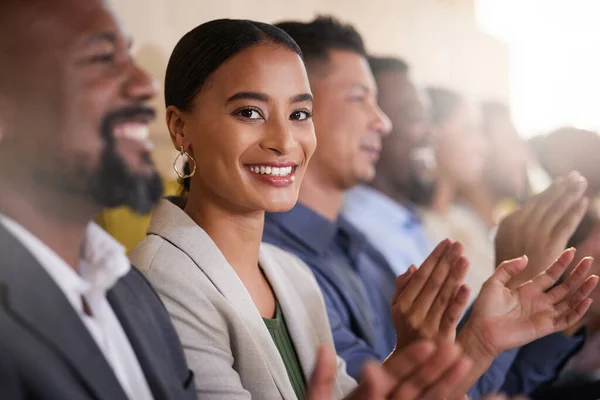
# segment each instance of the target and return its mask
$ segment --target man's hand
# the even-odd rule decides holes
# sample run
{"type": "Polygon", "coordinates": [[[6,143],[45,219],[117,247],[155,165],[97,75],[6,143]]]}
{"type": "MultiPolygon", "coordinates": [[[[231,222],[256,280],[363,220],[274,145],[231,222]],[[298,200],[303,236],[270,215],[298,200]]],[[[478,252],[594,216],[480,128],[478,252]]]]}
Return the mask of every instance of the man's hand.
{"type": "Polygon", "coordinates": [[[479,355],[494,357],[504,351],[521,346],[555,332],[564,330],[579,321],[592,303],[588,297],[598,283],[598,276],[586,277],[593,261],[590,257],[583,259],[564,282],[550,289],[567,269],[574,257],[574,249],[564,250],[556,261],[545,271],[539,274],[532,280],[525,283],[514,289],[509,289],[506,284],[527,266],[527,258],[523,257],[502,263],[483,286],[480,294],[473,306],[473,313],[459,335],[459,341],[466,347],[478,346],[479,355]]]}
{"type": "Polygon", "coordinates": [[[569,239],[582,219],[588,207],[588,200],[584,195],[588,183],[578,172],[572,172],[566,179],[560,178],[544,192],[531,198],[519,209],[505,218],[500,224],[495,240],[496,254],[496,264],[525,255],[529,258],[529,264],[522,272],[511,278],[508,287],[514,288],[536,276],[555,260],[565,248],[569,239]]]}
{"type": "Polygon", "coordinates": [[[468,262],[462,255],[462,246],[459,242],[453,243],[448,240],[443,240],[425,261],[418,270],[412,265],[405,274],[398,277],[392,307],[392,315],[397,335],[396,351],[419,339],[430,339],[440,342],[454,342],[456,331],[456,327],[468,301],[469,291],[467,286],[461,285],[468,268],[468,262]]]}

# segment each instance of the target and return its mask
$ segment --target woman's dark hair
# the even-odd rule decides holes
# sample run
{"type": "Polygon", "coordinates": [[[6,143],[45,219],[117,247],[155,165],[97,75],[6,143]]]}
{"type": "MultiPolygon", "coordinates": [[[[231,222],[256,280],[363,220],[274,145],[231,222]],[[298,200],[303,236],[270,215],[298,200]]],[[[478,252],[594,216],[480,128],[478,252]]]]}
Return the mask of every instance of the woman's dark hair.
{"type": "Polygon", "coordinates": [[[463,101],[463,98],[457,93],[447,89],[432,87],[426,89],[430,104],[429,122],[435,125],[442,123],[452,116],[459,106],[463,101]]]}
{"type": "MultiPolygon", "coordinates": [[[[289,35],[278,27],[264,23],[247,20],[219,19],[205,23],[195,28],[183,36],[176,45],[170,58],[167,67],[165,81],[165,100],[166,106],[174,106],[183,111],[189,111],[196,97],[210,75],[224,63],[237,54],[255,45],[266,43],[280,45],[294,52],[302,57],[302,53],[299,47],[289,35]]],[[[189,178],[182,181],[185,193],[189,190],[189,178]]],[[[189,165],[185,164],[184,171],[189,174],[189,165]]]]}

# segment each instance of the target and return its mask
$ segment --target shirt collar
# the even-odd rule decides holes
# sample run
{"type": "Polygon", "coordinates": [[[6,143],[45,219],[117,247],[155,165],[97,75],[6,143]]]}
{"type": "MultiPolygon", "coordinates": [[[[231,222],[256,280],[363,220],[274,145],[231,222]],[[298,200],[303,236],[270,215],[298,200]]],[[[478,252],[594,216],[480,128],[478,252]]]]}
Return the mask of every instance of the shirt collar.
{"type": "Polygon", "coordinates": [[[313,210],[298,202],[295,207],[288,212],[278,213],[266,213],[266,219],[278,225],[283,229],[294,236],[306,246],[316,253],[321,254],[325,252],[333,241],[335,237],[338,227],[337,221],[333,222],[323,217],[313,210]]]}
{"type": "Polygon", "coordinates": [[[82,257],[82,264],[80,269],[80,273],[84,280],[90,283],[98,290],[107,291],[115,285],[117,281],[128,273],[131,268],[130,262],[126,255],[126,249],[120,244],[110,235],[96,224],[92,222],[87,228],[82,257]]]}
{"type": "Polygon", "coordinates": [[[106,232],[93,222],[89,224],[86,230],[80,263],[79,274],[70,267],[66,262],[44,243],[19,223],[0,213],[0,221],[32,254],[62,290],[70,299],[74,296],[79,296],[91,290],[104,293],[109,290],[122,277],[128,273],[131,267],[124,248],[106,232]]]}
{"type": "Polygon", "coordinates": [[[338,220],[339,222],[340,240],[341,240],[340,244],[344,246],[345,250],[355,263],[356,266],[360,255],[370,249],[370,243],[364,234],[348,220],[341,215],[338,220]]]}
{"type": "Polygon", "coordinates": [[[381,216],[385,216],[387,221],[393,220],[395,224],[400,224],[401,226],[408,227],[414,224],[420,224],[421,221],[415,209],[410,203],[400,204],[388,196],[371,187],[364,185],[358,185],[347,191],[344,197],[343,213],[346,215],[361,213],[362,217],[382,220],[381,216]]]}

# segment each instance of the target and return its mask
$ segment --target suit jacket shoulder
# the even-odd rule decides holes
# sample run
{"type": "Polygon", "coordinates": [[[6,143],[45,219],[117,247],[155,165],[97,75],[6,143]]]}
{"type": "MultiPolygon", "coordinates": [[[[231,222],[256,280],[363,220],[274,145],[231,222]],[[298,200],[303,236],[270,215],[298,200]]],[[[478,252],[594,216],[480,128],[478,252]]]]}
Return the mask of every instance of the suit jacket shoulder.
{"type": "MultiPolygon", "coordinates": [[[[0,393],[10,399],[33,398],[45,400],[55,400],[68,398],[114,400],[126,400],[126,396],[110,366],[83,323],[60,289],[32,255],[0,223],[0,323],[0,393]]],[[[106,296],[127,335],[150,386],[155,399],[194,399],[194,384],[186,365],[179,342],[164,307],[147,282],[137,270],[133,269],[119,281],[106,296]]]]}

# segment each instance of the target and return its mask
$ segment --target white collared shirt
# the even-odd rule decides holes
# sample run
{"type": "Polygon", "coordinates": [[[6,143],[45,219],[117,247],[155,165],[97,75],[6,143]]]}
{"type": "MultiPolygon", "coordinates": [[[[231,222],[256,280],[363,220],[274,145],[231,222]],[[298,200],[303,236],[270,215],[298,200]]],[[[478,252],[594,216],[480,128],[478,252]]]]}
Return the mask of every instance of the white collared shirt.
{"type": "Polygon", "coordinates": [[[128,398],[132,400],[147,400],[154,399],[142,369],[126,334],[106,297],[107,292],[124,276],[128,273],[131,267],[123,247],[93,222],[88,225],[78,274],[59,256],[24,227],[6,216],[0,214],[0,223],[19,240],[47,272],[67,298],[95,341],[111,367],[128,398]],[[84,312],[82,298],[85,300],[91,312],[91,317],[84,312]]]}

